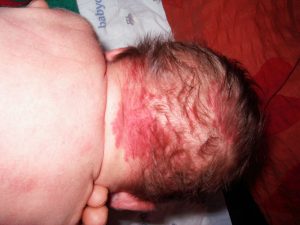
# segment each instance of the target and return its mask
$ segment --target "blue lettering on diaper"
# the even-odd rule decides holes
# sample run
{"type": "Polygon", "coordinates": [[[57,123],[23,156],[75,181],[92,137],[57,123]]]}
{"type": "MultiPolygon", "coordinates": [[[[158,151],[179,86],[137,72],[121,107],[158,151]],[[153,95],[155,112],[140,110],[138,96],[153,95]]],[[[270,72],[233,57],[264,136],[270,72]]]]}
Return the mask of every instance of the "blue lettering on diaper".
{"type": "Polygon", "coordinates": [[[102,1],[103,0],[95,0],[96,4],[96,12],[95,14],[98,18],[98,28],[105,28],[106,26],[106,20],[104,10],[105,12],[105,6],[102,1]]]}
{"type": "Polygon", "coordinates": [[[132,25],[134,25],[135,22],[133,17],[131,13],[130,13],[124,18],[126,19],[126,23],[132,25]]]}

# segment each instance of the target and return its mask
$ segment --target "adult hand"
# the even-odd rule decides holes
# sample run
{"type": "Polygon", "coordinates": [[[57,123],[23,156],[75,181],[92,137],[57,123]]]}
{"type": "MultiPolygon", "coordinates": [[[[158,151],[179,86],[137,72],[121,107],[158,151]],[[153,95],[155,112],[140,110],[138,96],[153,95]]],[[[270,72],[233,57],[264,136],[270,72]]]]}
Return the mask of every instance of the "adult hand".
{"type": "Polygon", "coordinates": [[[105,225],[107,221],[108,214],[108,210],[105,204],[106,204],[107,199],[108,195],[108,191],[107,188],[97,185],[95,185],[93,189],[92,193],[87,203],[87,205],[83,212],[82,217],[82,221],[84,225],[105,225]]]}

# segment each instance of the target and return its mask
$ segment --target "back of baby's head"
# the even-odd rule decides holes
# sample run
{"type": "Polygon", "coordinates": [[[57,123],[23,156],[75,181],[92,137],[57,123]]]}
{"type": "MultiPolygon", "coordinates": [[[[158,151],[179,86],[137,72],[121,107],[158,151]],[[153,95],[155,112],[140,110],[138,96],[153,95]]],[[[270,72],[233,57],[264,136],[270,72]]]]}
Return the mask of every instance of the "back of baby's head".
{"type": "Polygon", "coordinates": [[[131,117],[124,117],[127,137],[125,138],[130,146],[126,153],[126,157],[141,159],[142,163],[141,176],[137,183],[129,187],[130,191],[142,198],[153,201],[158,201],[175,197],[183,197],[192,198],[203,193],[214,192],[224,187],[234,180],[240,177],[248,166],[257,146],[262,127],[262,117],[259,110],[257,97],[251,86],[251,82],[247,77],[246,72],[235,63],[219,55],[208,49],[193,44],[152,39],[145,39],[135,48],[130,48],[118,56],[116,60],[127,60],[128,70],[128,81],[122,90],[129,95],[123,96],[124,114],[131,117]]]}

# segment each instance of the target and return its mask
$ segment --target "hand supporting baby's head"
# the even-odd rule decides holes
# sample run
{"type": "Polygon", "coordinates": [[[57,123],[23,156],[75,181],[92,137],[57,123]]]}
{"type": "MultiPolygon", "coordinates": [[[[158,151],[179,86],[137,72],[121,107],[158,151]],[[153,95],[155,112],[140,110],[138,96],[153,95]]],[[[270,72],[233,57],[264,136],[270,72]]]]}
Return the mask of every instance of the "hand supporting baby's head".
{"type": "Polygon", "coordinates": [[[121,83],[121,99],[120,108],[112,125],[117,148],[123,148],[125,160],[130,161],[140,161],[139,170],[135,170],[135,178],[129,184],[122,187],[124,191],[128,191],[142,199],[155,202],[178,197],[193,198],[205,193],[210,193],[222,189],[232,181],[240,177],[250,164],[262,130],[262,118],[258,106],[258,100],[245,71],[234,62],[230,61],[208,49],[200,47],[195,45],[169,41],[161,41],[157,39],[146,39],[136,48],[129,48],[122,53],[116,56],[112,63],[122,63],[125,78],[121,83]]]}

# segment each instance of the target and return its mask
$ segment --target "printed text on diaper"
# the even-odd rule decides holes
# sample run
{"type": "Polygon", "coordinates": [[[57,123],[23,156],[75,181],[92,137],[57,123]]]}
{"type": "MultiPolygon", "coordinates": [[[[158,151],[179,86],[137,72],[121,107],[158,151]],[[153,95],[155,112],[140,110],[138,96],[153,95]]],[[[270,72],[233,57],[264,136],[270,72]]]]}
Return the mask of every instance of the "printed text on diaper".
{"type": "Polygon", "coordinates": [[[106,23],[105,12],[104,14],[105,10],[105,5],[104,5],[102,0],[95,0],[96,4],[96,12],[95,14],[98,18],[99,23],[98,24],[98,28],[104,28],[106,27],[106,23]]]}

